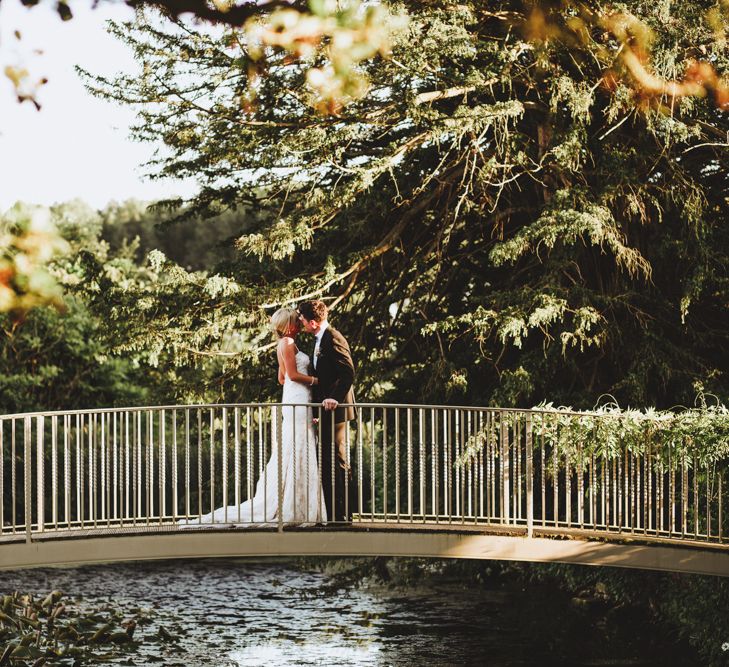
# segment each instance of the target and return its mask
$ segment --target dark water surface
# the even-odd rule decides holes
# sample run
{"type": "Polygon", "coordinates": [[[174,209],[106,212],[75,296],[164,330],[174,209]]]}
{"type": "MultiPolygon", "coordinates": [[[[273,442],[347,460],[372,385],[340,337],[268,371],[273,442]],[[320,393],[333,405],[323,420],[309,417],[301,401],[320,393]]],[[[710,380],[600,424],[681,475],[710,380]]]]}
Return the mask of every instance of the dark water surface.
{"type": "Polygon", "coordinates": [[[137,652],[110,659],[103,664],[116,665],[220,666],[341,665],[640,665],[694,664],[667,638],[644,626],[641,618],[631,619],[629,613],[582,604],[552,589],[495,586],[477,589],[453,582],[410,588],[340,585],[332,573],[306,569],[290,561],[210,560],[153,562],[0,572],[0,594],[14,590],[43,594],[59,588],[81,608],[120,607],[126,615],[148,618],[149,622],[138,627],[134,638],[145,639],[137,652]],[[178,640],[162,642],[156,639],[160,625],[178,640]]]}

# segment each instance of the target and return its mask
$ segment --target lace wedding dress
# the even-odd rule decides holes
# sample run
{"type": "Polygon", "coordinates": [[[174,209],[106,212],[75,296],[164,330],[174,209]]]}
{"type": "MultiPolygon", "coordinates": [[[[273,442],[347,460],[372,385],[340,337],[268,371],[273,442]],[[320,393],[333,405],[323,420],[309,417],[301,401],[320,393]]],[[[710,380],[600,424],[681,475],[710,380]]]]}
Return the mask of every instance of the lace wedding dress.
{"type": "MultiPolygon", "coordinates": [[[[315,434],[312,422],[312,409],[301,405],[311,401],[311,391],[309,387],[293,381],[286,376],[282,396],[282,453],[281,462],[283,493],[283,505],[279,508],[278,472],[279,468],[276,429],[276,420],[273,420],[272,447],[271,457],[257,483],[254,497],[239,505],[218,508],[212,513],[180,521],[179,526],[192,526],[204,523],[238,524],[248,527],[259,525],[277,525],[281,511],[283,523],[309,525],[327,521],[317,459],[315,434]]],[[[299,350],[295,356],[298,373],[307,374],[310,363],[309,355],[299,350]]]]}

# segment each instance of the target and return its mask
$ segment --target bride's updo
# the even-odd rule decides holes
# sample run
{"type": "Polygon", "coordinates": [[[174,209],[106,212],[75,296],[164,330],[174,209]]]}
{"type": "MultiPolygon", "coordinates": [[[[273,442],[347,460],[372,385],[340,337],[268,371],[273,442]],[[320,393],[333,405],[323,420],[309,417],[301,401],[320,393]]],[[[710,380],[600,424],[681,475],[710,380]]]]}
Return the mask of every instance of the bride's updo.
{"type": "Polygon", "coordinates": [[[276,337],[280,339],[288,335],[290,331],[296,324],[298,320],[298,315],[297,311],[291,308],[281,308],[271,315],[271,327],[276,337]]]}

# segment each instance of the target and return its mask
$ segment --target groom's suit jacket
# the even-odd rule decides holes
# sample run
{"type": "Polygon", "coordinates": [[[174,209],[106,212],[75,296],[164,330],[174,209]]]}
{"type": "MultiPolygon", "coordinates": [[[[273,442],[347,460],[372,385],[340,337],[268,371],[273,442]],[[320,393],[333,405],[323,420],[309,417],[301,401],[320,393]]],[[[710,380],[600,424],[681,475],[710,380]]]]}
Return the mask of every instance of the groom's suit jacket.
{"type": "MultiPolygon", "coordinates": [[[[319,346],[314,373],[318,379],[318,384],[314,386],[313,400],[320,403],[327,398],[332,398],[341,403],[355,403],[353,388],[354,374],[354,367],[349,346],[344,336],[330,325],[323,334],[319,346]]],[[[335,423],[340,423],[354,419],[356,415],[353,407],[339,408],[335,409],[335,423]]]]}

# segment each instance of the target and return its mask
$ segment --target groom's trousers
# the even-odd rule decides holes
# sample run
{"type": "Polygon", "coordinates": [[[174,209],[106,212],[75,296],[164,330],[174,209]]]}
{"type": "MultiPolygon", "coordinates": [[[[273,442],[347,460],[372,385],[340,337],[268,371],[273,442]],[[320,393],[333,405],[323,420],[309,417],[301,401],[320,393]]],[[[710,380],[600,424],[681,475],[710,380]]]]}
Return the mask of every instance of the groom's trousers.
{"type": "Polygon", "coordinates": [[[352,509],[350,498],[357,497],[353,492],[353,482],[351,469],[348,463],[348,450],[347,434],[348,422],[333,423],[332,413],[321,409],[320,432],[320,464],[322,485],[328,521],[351,521],[352,509]]]}

